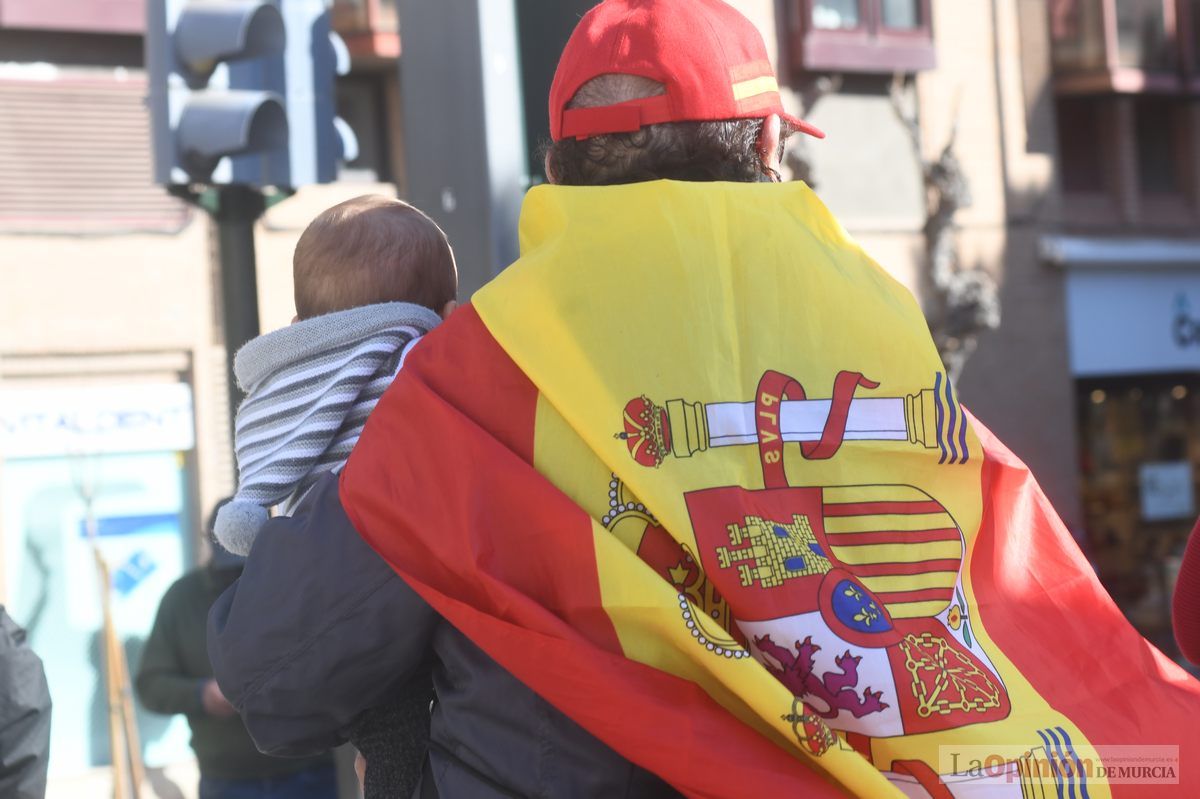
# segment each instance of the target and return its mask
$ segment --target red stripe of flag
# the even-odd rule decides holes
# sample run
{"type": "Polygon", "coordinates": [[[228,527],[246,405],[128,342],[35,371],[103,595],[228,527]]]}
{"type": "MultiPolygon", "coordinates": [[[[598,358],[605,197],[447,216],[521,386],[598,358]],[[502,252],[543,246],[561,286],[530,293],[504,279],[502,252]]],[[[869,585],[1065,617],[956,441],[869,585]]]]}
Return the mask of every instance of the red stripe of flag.
{"type": "Polygon", "coordinates": [[[909,502],[872,502],[850,503],[826,503],[823,510],[825,517],[836,517],[882,515],[907,515],[945,513],[945,508],[939,503],[935,501],[913,501],[909,502]]]}
{"type": "Polygon", "coordinates": [[[907,531],[876,531],[852,533],[826,533],[830,545],[836,549],[855,546],[922,543],[959,540],[958,528],[940,528],[942,529],[907,531]]]}

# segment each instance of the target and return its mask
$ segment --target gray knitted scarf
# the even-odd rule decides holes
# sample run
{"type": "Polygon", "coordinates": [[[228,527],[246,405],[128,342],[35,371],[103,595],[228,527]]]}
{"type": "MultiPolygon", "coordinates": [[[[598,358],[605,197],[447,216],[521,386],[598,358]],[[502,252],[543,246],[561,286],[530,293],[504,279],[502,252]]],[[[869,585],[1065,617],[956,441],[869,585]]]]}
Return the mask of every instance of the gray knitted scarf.
{"type": "Polygon", "coordinates": [[[441,317],[430,309],[407,303],[383,303],[322,315],[255,338],[237,352],[234,369],[239,385],[247,394],[236,415],[235,442],[239,482],[235,497],[218,512],[214,532],[221,545],[234,554],[246,555],[273,506],[288,514],[320,476],[341,467],[356,443],[367,417],[401,366],[409,345],[438,324],[441,317]]]}

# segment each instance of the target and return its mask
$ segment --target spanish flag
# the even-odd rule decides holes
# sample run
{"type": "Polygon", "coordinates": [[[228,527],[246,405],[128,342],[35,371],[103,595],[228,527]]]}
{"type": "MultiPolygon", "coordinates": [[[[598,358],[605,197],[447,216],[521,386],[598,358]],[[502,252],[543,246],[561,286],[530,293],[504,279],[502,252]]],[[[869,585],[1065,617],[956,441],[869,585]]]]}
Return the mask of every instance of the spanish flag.
{"type": "Polygon", "coordinates": [[[538,187],[527,194],[521,222],[522,257],[417,348],[374,412],[342,476],[340,498],[360,533],[431,605],[519,679],[630,760],[658,774],[689,796],[1050,797],[1200,796],[1200,686],[1128,626],[1025,467],[958,403],[914,298],[858,248],[806,186],[658,182],[615,187],[538,187]]]}

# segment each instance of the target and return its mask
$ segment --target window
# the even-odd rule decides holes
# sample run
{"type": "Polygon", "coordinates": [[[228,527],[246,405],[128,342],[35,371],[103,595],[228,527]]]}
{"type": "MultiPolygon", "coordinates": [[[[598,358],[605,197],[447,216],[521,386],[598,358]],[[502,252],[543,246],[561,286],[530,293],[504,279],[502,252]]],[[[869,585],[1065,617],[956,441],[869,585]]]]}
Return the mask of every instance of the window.
{"type": "Polygon", "coordinates": [[[394,182],[395,178],[392,168],[391,136],[387,122],[390,84],[386,76],[369,73],[359,73],[337,78],[337,113],[354,131],[358,144],[358,157],[341,165],[338,176],[338,181],[394,182]]]}
{"type": "Polygon", "coordinates": [[[1101,0],[1053,0],[1051,7],[1051,29],[1055,70],[1062,72],[1101,70],[1106,67],[1105,31],[1101,0]]]}
{"type": "Polygon", "coordinates": [[[1140,194],[1148,197],[1183,194],[1185,188],[1183,179],[1184,165],[1187,161],[1185,123],[1179,105],[1168,98],[1147,96],[1137,98],[1134,107],[1134,123],[1140,194]]]}
{"type": "Polygon", "coordinates": [[[935,64],[929,0],[789,0],[789,17],[790,59],[792,68],[801,71],[827,71],[873,73],[911,72],[932,68],[935,64]]]}
{"type": "Polygon", "coordinates": [[[1195,106],[1200,93],[1200,3],[1196,0],[1051,0],[1049,7],[1055,77],[1062,187],[1066,196],[1066,217],[1074,224],[1100,226],[1118,224],[1160,228],[1194,226],[1200,219],[1200,172],[1195,167],[1200,151],[1195,106]]]}
{"type": "Polygon", "coordinates": [[[1115,5],[1117,36],[1116,60],[1120,66],[1140,69],[1161,71],[1170,69],[1174,61],[1163,0],[1125,0],[1115,5]]]}
{"type": "Polygon", "coordinates": [[[858,5],[858,0],[816,0],[812,13],[812,24],[815,29],[824,30],[850,30],[858,28],[861,23],[858,5]]]}
{"type": "Polygon", "coordinates": [[[921,27],[922,21],[920,3],[916,0],[882,0],[881,10],[882,14],[881,19],[884,28],[895,30],[916,30],[921,27]]]}
{"type": "Polygon", "coordinates": [[[1194,2],[1181,6],[1178,21],[1178,29],[1182,31],[1181,57],[1191,78],[1191,87],[1194,92],[1200,92],[1200,2],[1194,2]]]}
{"type": "Polygon", "coordinates": [[[333,29],[342,37],[354,59],[369,62],[377,62],[381,59],[391,61],[398,58],[400,49],[397,0],[333,0],[331,7],[331,20],[333,29]]]}
{"type": "Polygon", "coordinates": [[[1155,91],[1182,91],[1200,76],[1197,70],[1197,3],[1193,0],[1052,0],[1050,7],[1053,60],[1057,72],[1056,87],[1059,92],[1084,93],[1105,90],[1122,92],[1155,91]]]}
{"type": "Polygon", "coordinates": [[[1113,187],[1109,165],[1105,156],[1104,138],[1109,126],[1106,119],[1110,114],[1104,103],[1093,98],[1065,98],[1059,103],[1057,117],[1059,145],[1059,159],[1063,189],[1069,194],[1102,195],[1110,192],[1113,187]]]}
{"type": "Polygon", "coordinates": [[[1169,95],[1147,94],[1128,96],[1108,93],[1090,96],[1068,95],[1058,97],[1056,109],[1061,187],[1065,195],[1067,220],[1076,225],[1100,227],[1131,225],[1156,228],[1195,227],[1199,215],[1197,175],[1193,163],[1199,142],[1193,132],[1189,104],[1169,95]]]}

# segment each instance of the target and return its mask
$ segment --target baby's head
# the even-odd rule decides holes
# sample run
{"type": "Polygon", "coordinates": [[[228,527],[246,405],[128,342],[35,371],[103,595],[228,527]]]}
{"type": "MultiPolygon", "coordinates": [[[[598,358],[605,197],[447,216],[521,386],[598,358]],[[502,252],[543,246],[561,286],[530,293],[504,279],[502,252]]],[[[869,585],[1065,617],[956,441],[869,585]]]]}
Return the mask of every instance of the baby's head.
{"type": "Polygon", "coordinates": [[[294,291],[297,319],[306,319],[328,313],[377,303],[400,301],[418,304],[443,314],[456,297],[458,280],[454,257],[445,233],[428,216],[409,204],[379,195],[364,195],[333,206],[317,216],[300,237],[293,258],[294,291]]]}

